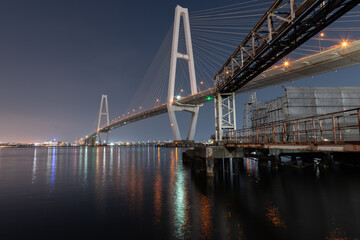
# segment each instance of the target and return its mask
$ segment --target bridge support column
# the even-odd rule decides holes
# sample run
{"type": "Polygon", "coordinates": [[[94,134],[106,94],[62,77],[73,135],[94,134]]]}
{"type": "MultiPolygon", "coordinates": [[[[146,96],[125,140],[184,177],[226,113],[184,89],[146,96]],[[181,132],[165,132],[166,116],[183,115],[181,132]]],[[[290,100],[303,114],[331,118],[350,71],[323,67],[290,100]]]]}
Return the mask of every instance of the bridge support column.
{"type": "Polygon", "coordinates": [[[214,99],[215,124],[215,139],[217,142],[223,140],[223,137],[224,131],[232,130],[236,130],[236,121],[235,98],[235,93],[222,93],[218,92],[214,99]]]}
{"type": "Polygon", "coordinates": [[[182,140],[179,128],[175,114],[176,111],[183,111],[190,112],[191,114],[191,118],[188,132],[186,140],[194,140],[194,136],[195,134],[198,116],[199,108],[199,106],[193,105],[179,105],[175,103],[170,106],[168,105],[168,111],[173,132],[174,138],[175,141],[179,141],[182,140]]]}
{"type": "Polygon", "coordinates": [[[170,67],[169,79],[168,96],[167,106],[171,125],[175,141],[182,140],[180,132],[175,113],[177,111],[186,111],[192,114],[191,120],[187,137],[187,140],[193,140],[195,133],[197,120],[198,116],[199,106],[197,105],[192,105],[182,104],[177,101],[174,101],[175,81],[177,60],[178,59],[184,59],[188,64],[189,73],[191,90],[191,94],[197,94],[197,88],[194,62],[191,37],[189,17],[188,13],[188,9],[177,6],[175,10],[173,33],[171,56],[170,67]],[[181,16],[183,20],[185,36],[186,48],[187,53],[178,53],[178,48],[181,16]]]}
{"type": "MultiPolygon", "coordinates": [[[[101,132],[99,131],[101,127],[101,124],[102,116],[105,116],[106,118],[106,124],[109,125],[109,117],[108,104],[107,95],[105,95],[103,94],[101,98],[101,102],[100,106],[98,119],[97,134],[98,143],[101,144],[101,132]]],[[[105,144],[109,143],[108,142],[108,140],[110,132],[109,130],[107,133],[106,131],[106,139],[105,144]]]]}

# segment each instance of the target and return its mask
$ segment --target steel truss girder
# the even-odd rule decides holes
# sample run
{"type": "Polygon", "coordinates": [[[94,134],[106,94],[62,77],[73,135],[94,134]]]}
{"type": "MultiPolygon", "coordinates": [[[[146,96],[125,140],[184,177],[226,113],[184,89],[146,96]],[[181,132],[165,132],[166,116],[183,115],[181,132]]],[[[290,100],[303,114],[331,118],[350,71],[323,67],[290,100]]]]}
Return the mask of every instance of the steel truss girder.
{"type": "Polygon", "coordinates": [[[215,124],[215,140],[218,141],[222,141],[223,137],[224,131],[232,130],[236,130],[236,121],[235,98],[235,93],[220,93],[218,92],[214,99],[215,124]]]}
{"type": "Polygon", "coordinates": [[[216,92],[221,92],[223,93],[236,91],[250,81],[284,57],[303,43],[360,3],[360,0],[291,0],[285,1],[281,0],[277,0],[243,41],[214,77],[216,92]]]}

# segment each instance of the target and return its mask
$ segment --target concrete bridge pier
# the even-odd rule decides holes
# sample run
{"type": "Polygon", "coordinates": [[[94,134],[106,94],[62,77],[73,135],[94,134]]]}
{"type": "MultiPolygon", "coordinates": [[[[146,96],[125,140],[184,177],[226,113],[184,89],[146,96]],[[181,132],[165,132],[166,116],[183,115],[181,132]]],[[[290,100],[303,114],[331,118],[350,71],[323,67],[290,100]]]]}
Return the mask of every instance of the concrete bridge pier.
{"type": "Polygon", "coordinates": [[[238,168],[244,156],[243,148],[226,148],[223,146],[211,146],[207,147],[196,147],[183,153],[183,163],[191,166],[192,170],[199,172],[204,170],[208,176],[214,176],[216,169],[220,168],[224,169],[226,164],[228,174],[229,173],[232,176],[234,173],[234,164],[238,168]]]}
{"type": "Polygon", "coordinates": [[[242,148],[226,148],[223,146],[213,146],[209,147],[206,147],[206,163],[207,169],[206,167],[207,175],[210,176],[214,176],[215,165],[214,164],[215,159],[222,159],[223,165],[222,163],[223,168],[227,167],[227,171],[232,177],[233,173],[233,167],[234,159],[239,160],[236,159],[243,158],[244,156],[244,152],[242,148]],[[224,163],[227,162],[227,164],[224,163]]]}
{"type": "Polygon", "coordinates": [[[214,176],[214,161],[216,161],[212,158],[206,158],[206,172],[208,176],[214,176]]]}

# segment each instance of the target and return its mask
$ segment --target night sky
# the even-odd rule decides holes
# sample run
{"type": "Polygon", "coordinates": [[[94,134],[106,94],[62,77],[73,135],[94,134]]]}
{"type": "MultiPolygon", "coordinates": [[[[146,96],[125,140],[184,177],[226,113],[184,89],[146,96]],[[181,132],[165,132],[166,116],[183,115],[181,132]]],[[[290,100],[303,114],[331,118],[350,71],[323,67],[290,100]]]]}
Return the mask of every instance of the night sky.
{"type": "MultiPolygon", "coordinates": [[[[177,4],[195,11],[240,2],[227,0],[170,1],[166,0],[149,1],[145,0],[132,1],[68,0],[56,1],[42,0],[23,1],[13,0],[2,0],[0,6],[0,142],[41,142],[56,139],[60,141],[74,141],[77,136],[85,136],[95,130],[101,94],[108,94],[110,118],[114,118],[123,112],[131,101],[138,86],[173,21],[174,10],[177,4]]],[[[115,130],[110,134],[110,141],[161,140],[173,139],[167,114],[159,116],[132,124],[115,130]]],[[[347,69],[329,73],[298,81],[288,85],[297,86],[360,86],[359,82],[360,66],[355,66],[347,69]]],[[[201,108],[196,136],[197,140],[208,139],[214,130],[213,104],[209,103],[201,108]]],[[[283,91],[280,86],[259,91],[258,96],[262,101],[282,95],[283,91]]],[[[238,114],[238,121],[243,118],[241,108],[248,95],[237,96],[238,114]]],[[[182,120],[186,113],[179,113],[183,136],[187,136],[184,127],[187,122],[182,120]]]]}

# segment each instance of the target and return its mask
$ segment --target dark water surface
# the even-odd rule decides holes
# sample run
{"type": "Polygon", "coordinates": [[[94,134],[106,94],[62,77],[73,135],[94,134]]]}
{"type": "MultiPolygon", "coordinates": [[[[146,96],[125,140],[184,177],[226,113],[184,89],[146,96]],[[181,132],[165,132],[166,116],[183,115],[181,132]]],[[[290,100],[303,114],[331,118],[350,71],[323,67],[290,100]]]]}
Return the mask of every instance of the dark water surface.
{"type": "Polygon", "coordinates": [[[326,169],[281,167],[273,170],[268,166],[259,167],[256,161],[247,159],[234,171],[236,175],[231,175],[226,171],[218,172],[214,178],[208,178],[204,175],[194,172],[182,165],[182,149],[168,149],[148,147],[131,148],[109,147],[82,147],[78,148],[66,148],[0,149],[0,239],[173,239],[360,239],[360,170],[336,166],[326,169]]]}

